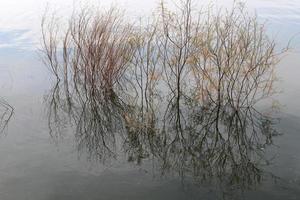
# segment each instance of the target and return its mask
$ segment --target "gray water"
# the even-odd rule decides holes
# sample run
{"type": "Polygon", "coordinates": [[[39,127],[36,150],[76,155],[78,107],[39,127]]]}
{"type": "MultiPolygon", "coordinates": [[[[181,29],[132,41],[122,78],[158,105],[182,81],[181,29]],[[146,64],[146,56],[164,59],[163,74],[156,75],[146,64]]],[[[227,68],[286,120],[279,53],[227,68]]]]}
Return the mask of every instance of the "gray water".
{"type": "MultiPolygon", "coordinates": [[[[14,113],[8,125],[0,137],[0,200],[6,200],[29,199],[27,200],[104,199],[218,199],[226,198],[249,199],[300,199],[300,102],[300,71],[299,67],[300,59],[300,36],[296,35],[300,33],[300,1],[296,0],[257,0],[248,2],[248,8],[251,12],[256,11],[260,21],[267,21],[269,34],[275,36],[278,44],[283,46],[288,42],[289,38],[294,37],[291,43],[292,49],[278,65],[277,73],[281,80],[277,83],[282,92],[271,98],[281,103],[281,108],[277,115],[281,120],[275,127],[282,134],[274,139],[274,146],[267,150],[267,156],[272,157],[270,165],[264,167],[265,174],[263,180],[257,185],[250,185],[246,187],[236,186],[232,188],[221,187],[214,182],[195,182],[192,176],[188,176],[183,179],[175,172],[164,175],[149,160],[137,165],[120,156],[116,159],[111,159],[106,162],[90,159],[86,152],[79,152],[75,141],[72,127],[63,129],[62,138],[55,140],[49,136],[48,116],[47,112],[49,108],[46,99],[52,89],[54,82],[49,71],[40,60],[39,53],[36,49],[38,26],[33,24],[38,22],[39,13],[34,13],[46,4],[28,0],[28,4],[33,6],[18,5],[17,0],[10,4],[4,1],[0,3],[1,11],[7,9],[3,15],[6,23],[0,22],[0,97],[14,108],[14,113]]],[[[127,6],[129,11],[144,12],[157,5],[153,2],[143,1],[120,1],[122,6],[127,6]]],[[[72,1],[66,1],[63,8],[72,5],[72,1]]],[[[225,5],[231,5],[231,1],[221,1],[225,5]]]]}

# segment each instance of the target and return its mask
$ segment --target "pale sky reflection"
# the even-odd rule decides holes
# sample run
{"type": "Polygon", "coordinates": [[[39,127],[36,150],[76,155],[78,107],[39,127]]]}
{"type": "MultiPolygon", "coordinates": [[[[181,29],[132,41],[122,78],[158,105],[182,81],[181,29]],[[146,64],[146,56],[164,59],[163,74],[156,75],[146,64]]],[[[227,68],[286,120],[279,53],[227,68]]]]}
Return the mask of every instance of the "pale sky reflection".
{"type": "MultiPolygon", "coordinates": [[[[152,12],[158,5],[159,0],[76,0],[0,0],[0,48],[14,47],[17,48],[29,48],[38,44],[40,36],[40,26],[41,18],[47,6],[60,12],[64,15],[67,15],[71,13],[74,6],[86,4],[108,7],[113,4],[126,9],[127,13],[134,17],[150,15],[152,12]],[[9,37],[8,34],[12,34],[9,37]]],[[[250,11],[255,11],[262,20],[267,20],[272,30],[272,35],[277,37],[278,34],[279,37],[286,38],[287,34],[293,36],[300,32],[300,26],[294,27],[300,23],[300,1],[296,0],[245,0],[246,3],[250,11]]],[[[214,0],[210,1],[213,2],[219,6],[228,6],[232,5],[233,0],[214,0]]],[[[193,1],[198,5],[206,4],[209,2],[205,0],[197,0],[193,1]]],[[[169,3],[173,0],[165,0],[169,3]]]]}

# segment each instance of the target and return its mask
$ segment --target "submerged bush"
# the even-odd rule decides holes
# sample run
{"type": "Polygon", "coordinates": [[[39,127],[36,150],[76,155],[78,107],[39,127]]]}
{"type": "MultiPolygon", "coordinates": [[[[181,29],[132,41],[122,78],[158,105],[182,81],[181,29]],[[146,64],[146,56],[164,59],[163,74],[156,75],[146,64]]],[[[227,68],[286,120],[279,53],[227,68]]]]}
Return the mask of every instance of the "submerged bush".
{"type": "Polygon", "coordinates": [[[259,183],[262,179],[259,163],[265,161],[262,155],[264,148],[272,143],[272,138],[278,134],[272,127],[274,120],[256,110],[255,106],[257,102],[275,93],[273,86],[275,79],[274,69],[283,51],[276,52],[275,42],[268,37],[263,24],[259,24],[255,16],[248,14],[242,5],[237,4],[230,10],[192,10],[192,0],[184,0],[176,11],[169,10],[162,1],[155,16],[146,22],[142,21],[139,25],[125,21],[116,8],[105,12],[91,12],[85,9],[72,15],[68,22],[65,30],[61,29],[58,22],[53,18],[45,17],[42,23],[43,37],[43,48],[46,56],[45,60],[54,73],[58,81],[57,85],[49,96],[49,129],[60,123],[59,111],[67,114],[76,127],[75,135],[79,150],[85,150],[90,154],[101,160],[118,155],[116,151],[122,149],[130,161],[139,164],[145,159],[154,158],[159,162],[162,172],[175,171],[183,177],[186,173],[195,175],[199,179],[213,178],[237,184],[259,183]],[[60,90],[60,79],[62,83],[64,90],[60,90]]]}
{"type": "Polygon", "coordinates": [[[115,92],[122,87],[121,93],[126,92],[136,100],[147,101],[146,93],[153,93],[154,88],[159,86],[167,94],[178,104],[182,98],[196,98],[202,105],[229,106],[236,108],[254,106],[258,101],[274,93],[273,83],[276,79],[274,73],[274,68],[279,60],[279,56],[282,52],[275,52],[275,42],[267,36],[264,25],[258,23],[256,17],[248,14],[242,5],[237,4],[230,10],[220,10],[216,12],[212,9],[198,11],[192,9],[192,0],[183,1],[179,9],[174,11],[169,10],[162,1],[156,16],[147,23],[142,22],[138,25],[125,21],[125,17],[116,9],[105,11],[86,9],[74,13],[65,25],[59,24],[53,15],[50,19],[46,14],[42,22],[43,48],[47,65],[51,68],[57,78],[69,82],[76,79],[80,80],[91,93],[115,92]]]}

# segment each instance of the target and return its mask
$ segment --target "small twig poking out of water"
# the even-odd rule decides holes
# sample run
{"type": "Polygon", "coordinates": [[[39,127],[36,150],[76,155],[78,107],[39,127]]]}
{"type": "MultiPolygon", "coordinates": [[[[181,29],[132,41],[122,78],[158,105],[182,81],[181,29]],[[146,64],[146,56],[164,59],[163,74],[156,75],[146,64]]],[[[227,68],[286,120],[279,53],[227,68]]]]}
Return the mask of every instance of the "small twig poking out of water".
{"type": "Polygon", "coordinates": [[[14,108],[6,102],[1,100],[0,101],[0,135],[5,129],[6,128],[7,128],[9,122],[13,115],[14,108]]]}

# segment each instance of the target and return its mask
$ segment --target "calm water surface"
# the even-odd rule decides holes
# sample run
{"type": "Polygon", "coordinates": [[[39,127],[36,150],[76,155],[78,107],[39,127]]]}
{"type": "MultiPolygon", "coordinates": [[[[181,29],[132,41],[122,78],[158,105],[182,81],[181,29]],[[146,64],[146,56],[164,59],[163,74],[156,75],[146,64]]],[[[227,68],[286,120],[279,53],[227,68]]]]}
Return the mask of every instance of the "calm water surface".
{"type": "MultiPolygon", "coordinates": [[[[294,37],[290,45],[295,48],[280,62],[277,70],[279,78],[278,87],[282,92],[272,98],[281,103],[281,110],[275,115],[281,118],[276,128],[282,135],[274,138],[274,145],[266,151],[271,164],[263,168],[262,180],[257,184],[236,185],[232,187],[225,185],[220,186],[213,180],[209,182],[195,181],[192,176],[187,175],[183,178],[178,172],[168,173],[163,176],[161,172],[150,159],[145,161],[141,165],[136,165],[120,155],[115,159],[102,160],[90,158],[88,153],[79,150],[74,137],[74,129],[66,125],[60,130],[63,137],[59,140],[54,140],[49,134],[48,114],[49,106],[46,99],[54,85],[48,70],[41,62],[36,48],[39,18],[41,9],[45,6],[45,2],[31,0],[18,6],[19,1],[7,1],[1,0],[0,5],[1,18],[0,23],[0,97],[14,107],[14,114],[9,123],[8,127],[0,137],[0,200],[7,200],[26,199],[30,200],[99,199],[190,199],[241,199],[300,199],[300,96],[300,71],[299,67],[300,59],[300,0],[263,0],[247,1],[250,12],[256,12],[261,21],[267,21],[269,34],[275,37],[279,45],[285,45],[290,37],[294,37]]],[[[119,3],[135,14],[146,13],[157,5],[152,1],[120,0],[119,3]]],[[[67,1],[63,3],[56,1],[62,10],[72,5],[72,1],[67,1]]],[[[231,5],[231,1],[218,1],[226,6],[231,5]]],[[[109,1],[103,1],[103,5],[108,5],[109,1]]]]}

